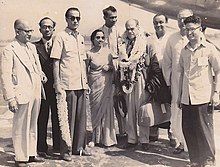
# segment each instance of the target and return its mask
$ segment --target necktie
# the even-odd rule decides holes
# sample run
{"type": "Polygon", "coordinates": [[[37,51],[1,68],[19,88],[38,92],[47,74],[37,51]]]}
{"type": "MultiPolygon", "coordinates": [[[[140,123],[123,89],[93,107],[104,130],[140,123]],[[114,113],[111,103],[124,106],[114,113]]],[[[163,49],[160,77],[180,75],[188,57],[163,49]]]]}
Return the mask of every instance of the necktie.
{"type": "Polygon", "coordinates": [[[51,48],[51,45],[49,41],[47,41],[46,46],[46,51],[49,52],[50,52],[51,48]]]}

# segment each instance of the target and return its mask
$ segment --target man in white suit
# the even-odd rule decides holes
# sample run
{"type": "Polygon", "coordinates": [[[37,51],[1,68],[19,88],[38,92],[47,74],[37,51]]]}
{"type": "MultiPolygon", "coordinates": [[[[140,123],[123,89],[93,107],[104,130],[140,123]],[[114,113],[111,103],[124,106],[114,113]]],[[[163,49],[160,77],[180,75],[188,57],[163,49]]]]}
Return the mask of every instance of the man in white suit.
{"type": "Polygon", "coordinates": [[[43,72],[42,72],[39,60],[35,46],[29,42],[31,37],[32,30],[26,21],[18,19],[14,24],[15,34],[16,32],[15,40],[8,44],[4,50],[1,59],[1,72],[2,70],[1,78],[2,82],[4,99],[8,102],[9,110],[14,113],[12,133],[12,137],[15,154],[15,166],[23,166],[27,167],[29,162],[43,162],[43,159],[36,157],[37,153],[37,148],[36,150],[37,142],[37,120],[39,112],[40,103],[41,97],[41,79],[44,83],[47,80],[43,72]]]}

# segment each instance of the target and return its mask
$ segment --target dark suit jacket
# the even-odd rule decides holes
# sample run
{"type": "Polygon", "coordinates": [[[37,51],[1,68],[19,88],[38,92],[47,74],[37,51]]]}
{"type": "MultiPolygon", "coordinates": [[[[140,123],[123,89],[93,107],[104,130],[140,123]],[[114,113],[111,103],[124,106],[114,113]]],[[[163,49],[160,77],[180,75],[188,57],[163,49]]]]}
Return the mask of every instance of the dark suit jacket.
{"type": "Polygon", "coordinates": [[[40,62],[41,64],[42,70],[45,74],[48,80],[47,83],[44,84],[44,87],[47,99],[51,99],[49,98],[53,93],[54,95],[53,82],[54,84],[53,71],[53,61],[50,57],[51,49],[47,52],[44,44],[42,39],[34,43],[36,47],[38,55],[39,55],[40,62]]]}

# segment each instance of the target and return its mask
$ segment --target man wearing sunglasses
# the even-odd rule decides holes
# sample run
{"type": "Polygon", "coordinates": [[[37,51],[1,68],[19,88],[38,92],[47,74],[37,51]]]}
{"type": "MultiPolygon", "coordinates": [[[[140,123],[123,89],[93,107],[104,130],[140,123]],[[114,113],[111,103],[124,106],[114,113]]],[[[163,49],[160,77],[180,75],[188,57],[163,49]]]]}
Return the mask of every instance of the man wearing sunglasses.
{"type": "Polygon", "coordinates": [[[51,52],[51,56],[54,60],[54,87],[57,94],[66,97],[68,112],[65,118],[68,117],[67,123],[62,121],[63,117],[58,113],[60,121],[61,135],[61,141],[60,148],[61,158],[66,161],[71,161],[71,155],[74,154],[87,155],[91,155],[85,150],[86,138],[86,91],[88,88],[86,72],[86,66],[85,62],[86,58],[84,42],[84,38],[80,34],[77,29],[78,29],[81,17],[79,9],[72,7],[67,10],[65,14],[66,21],[67,25],[66,29],[57,34],[54,40],[53,47],[51,52]],[[64,136],[69,135],[71,140],[69,145],[68,142],[64,136]],[[69,128],[63,129],[68,126],[65,125],[69,123],[69,128]]]}
{"type": "Polygon", "coordinates": [[[38,140],[37,147],[38,155],[43,157],[47,157],[49,155],[48,151],[47,138],[47,128],[50,110],[51,112],[52,131],[53,145],[53,151],[55,152],[59,151],[60,141],[60,132],[58,119],[57,108],[57,103],[56,98],[55,91],[53,87],[54,80],[53,77],[53,61],[50,57],[51,50],[53,43],[53,38],[52,38],[56,23],[50,18],[49,17],[45,17],[40,20],[39,25],[40,27],[39,31],[41,32],[42,36],[42,37],[39,41],[35,42],[35,44],[39,57],[42,68],[44,72],[48,79],[48,81],[43,85],[44,87],[46,99],[42,99],[41,102],[41,106],[39,115],[38,120],[38,140]]]}
{"type": "Polygon", "coordinates": [[[46,78],[42,70],[35,46],[30,43],[31,35],[33,31],[30,27],[27,21],[21,20],[19,19],[14,22],[14,27],[16,35],[15,40],[10,43],[6,47],[3,51],[1,58],[1,71],[2,73],[1,78],[2,82],[4,99],[8,102],[9,110],[13,112],[14,114],[12,132],[12,137],[15,154],[15,166],[21,167],[19,166],[25,167],[29,166],[27,162],[44,162],[41,158],[36,157],[37,153],[37,120],[39,112],[40,107],[41,93],[41,81],[46,82],[46,78]]]}
{"type": "Polygon", "coordinates": [[[126,107],[125,102],[124,96],[120,88],[118,81],[119,81],[118,66],[119,49],[120,45],[120,40],[122,36],[123,32],[123,29],[119,26],[117,24],[117,11],[115,7],[111,6],[108,7],[104,9],[103,10],[103,17],[105,21],[105,24],[100,28],[104,33],[106,38],[105,41],[105,45],[110,49],[112,53],[114,58],[113,61],[115,71],[114,75],[115,77],[114,81],[116,89],[115,91],[114,98],[114,102],[115,114],[118,122],[119,136],[119,137],[123,137],[126,136],[125,125],[126,127],[126,121],[125,119],[127,111],[126,107]]]}
{"type": "Polygon", "coordinates": [[[186,31],[187,37],[189,41],[187,45],[183,48],[181,52],[179,61],[180,67],[179,69],[180,73],[180,85],[178,103],[181,103],[182,111],[182,119],[183,131],[186,142],[188,149],[191,165],[192,166],[204,167],[205,166],[215,166],[215,147],[214,143],[213,120],[213,107],[208,105],[210,104],[215,106],[219,104],[220,80],[220,59],[219,54],[214,45],[206,41],[204,35],[201,31],[201,18],[197,16],[193,15],[194,16],[187,17],[184,21],[186,27],[186,31]],[[212,72],[214,72],[215,76],[213,80],[212,72]]]}

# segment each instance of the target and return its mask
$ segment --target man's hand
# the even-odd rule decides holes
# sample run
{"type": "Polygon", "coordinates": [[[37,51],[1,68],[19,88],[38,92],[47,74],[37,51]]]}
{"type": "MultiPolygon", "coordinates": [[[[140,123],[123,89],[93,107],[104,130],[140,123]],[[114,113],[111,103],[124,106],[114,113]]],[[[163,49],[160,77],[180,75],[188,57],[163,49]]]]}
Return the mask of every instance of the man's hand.
{"type": "Polygon", "coordinates": [[[102,70],[105,72],[107,72],[112,68],[108,65],[104,65],[102,68],[102,70]]]}
{"type": "Polygon", "coordinates": [[[215,106],[219,105],[220,101],[219,100],[219,93],[215,92],[214,93],[212,99],[214,107],[215,106]]]}
{"type": "Polygon", "coordinates": [[[18,103],[17,102],[14,98],[8,102],[9,108],[10,111],[14,113],[16,113],[16,112],[18,109],[18,103]]]}

